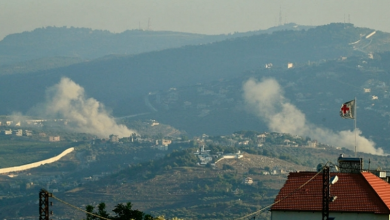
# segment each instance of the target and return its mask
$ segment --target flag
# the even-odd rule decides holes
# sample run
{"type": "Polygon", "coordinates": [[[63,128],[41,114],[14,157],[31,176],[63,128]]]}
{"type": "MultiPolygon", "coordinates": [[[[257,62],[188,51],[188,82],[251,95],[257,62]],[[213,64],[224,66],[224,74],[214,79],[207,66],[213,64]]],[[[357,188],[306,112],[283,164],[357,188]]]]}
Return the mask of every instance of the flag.
{"type": "Polygon", "coordinates": [[[340,111],[340,115],[342,118],[349,119],[354,119],[355,117],[355,100],[351,100],[351,101],[345,103],[341,105],[340,111]]]}

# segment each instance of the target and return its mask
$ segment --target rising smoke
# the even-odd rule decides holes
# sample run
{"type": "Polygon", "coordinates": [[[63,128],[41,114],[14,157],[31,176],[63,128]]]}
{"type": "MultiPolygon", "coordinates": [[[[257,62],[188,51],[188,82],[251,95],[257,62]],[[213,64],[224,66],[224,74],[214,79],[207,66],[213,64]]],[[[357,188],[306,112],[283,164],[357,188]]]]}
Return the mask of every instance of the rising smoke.
{"type": "MultiPolygon", "coordinates": [[[[249,109],[267,123],[270,130],[278,132],[287,133],[303,136],[308,136],[321,142],[335,146],[342,146],[354,150],[355,146],[355,133],[349,130],[336,133],[328,129],[317,127],[317,126],[306,121],[305,115],[285,98],[283,94],[283,90],[279,84],[275,79],[265,79],[260,82],[250,78],[243,86],[245,100],[249,109]]],[[[361,136],[362,132],[358,129],[357,134],[358,134],[356,144],[357,151],[367,153],[382,155],[384,151],[380,148],[376,149],[373,141],[361,136]]]]}
{"type": "Polygon", "coordinates": [[[49,88],[46,92],[46,102],[38,107],[39,110],[44,113],[43,117],[48,118],[60,118],[65,119],[71,123],[67,124],[69,128],[76,132],[93,134],[101,138],[106,138],[112,134],[118,135],[120,137],[127,137],[136,132],[127,128],[125,125],[118,125],[115,120],[106,110],[103,104],[92,98],[86,98],[82,87],[68,78],[62,78],[59,83],[49,88]]]}

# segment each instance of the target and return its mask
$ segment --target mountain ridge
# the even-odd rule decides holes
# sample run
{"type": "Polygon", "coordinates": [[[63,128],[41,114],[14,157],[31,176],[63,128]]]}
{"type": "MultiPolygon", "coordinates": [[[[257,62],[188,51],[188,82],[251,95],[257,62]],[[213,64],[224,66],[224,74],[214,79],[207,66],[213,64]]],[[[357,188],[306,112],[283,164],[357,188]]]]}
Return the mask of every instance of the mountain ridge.
{"type": "Polygon", "coordinates": [[[307,29],[311,26],[304,26],[293,24],[287,24],[282,26],[270,28],[270,29],[231,34],[209,35],[169,31],[129,30],[119,33],[112,33],[108,31],[100,30],[93,30],[88,28],[60,27],[51,27],[39,28],[29,32],[10,34],[0,41],[0,65],[9,64],[35,59],[57,56],[74,57],[85,59],[94,59],[111,54],[136,54],[153,51],[179,47],[187,45],[194,45],[205,44],[232,38],[272,32],[281,29],[293,29],[298,30],[303,29],[307,29]]]}

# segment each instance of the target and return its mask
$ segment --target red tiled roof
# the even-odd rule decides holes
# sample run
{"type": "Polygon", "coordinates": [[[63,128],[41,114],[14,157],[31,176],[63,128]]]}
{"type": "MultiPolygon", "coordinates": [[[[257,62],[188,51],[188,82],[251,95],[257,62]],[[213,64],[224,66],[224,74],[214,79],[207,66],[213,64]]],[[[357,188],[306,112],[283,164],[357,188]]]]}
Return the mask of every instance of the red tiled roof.
{"type": "Polygon", "coordinates": [[[363,176],[370,185],[381,199],[384,202],[388,209],[390,209],[390,184],[389,184],[377,176],[367,172],[363,172],[362,174],[363,176]]]}
{"type": "MultiPolygon", "coordinates": [[[[351,173],[331,173],[331,177],[337,174],[338,178],[338,182],[330,187],[330,194],[338,197],[334,202],[329,203],[329,211],[346,212],[368,212],[382,214],[390,214],[390,185],[372,173],[365,172],[355,174],[351,173]]],[[[270,210],[313,211],[322,211],[322,174],[320,174],[306,185],[280,202],[272,206],[270,210]]],[[[315,175],[315,172],[302,172],[298,173],[290,173],[284,186],[283,186],[275,200],[275,202],[286,196],[298,188],[315,175]]]]}

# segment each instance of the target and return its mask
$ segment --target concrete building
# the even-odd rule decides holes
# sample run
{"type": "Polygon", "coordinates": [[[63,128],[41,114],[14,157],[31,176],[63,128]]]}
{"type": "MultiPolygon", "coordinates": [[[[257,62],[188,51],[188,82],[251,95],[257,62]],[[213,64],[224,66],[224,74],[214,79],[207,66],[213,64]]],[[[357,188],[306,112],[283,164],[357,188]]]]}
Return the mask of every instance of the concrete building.
{"type": "Polygon", "coordinates": [[[60,140],[60,136],[49,136],[49,141],[52,142],[59,142],[60,140]]]}
{"type": "Polygon", "coordinates": [[[115,143],[119,142],[119,138],[118,135],[113,135],[113,134],[109,136],[110,140],[110,141],[115,143]]]}
{"type": "Polygon", "coordinates": [[[0,134],[5,135],[11,135],[12,134],[12,130],[10,129],[8,130],[2,130],[0,133],[0,134]]]}
{"type": "Polygon", "coordinates": [[[371,89],[369,88],[364,88],[364,92],[366,93],[370,93],[371,91],[371,89]]]}
{"type": "Polygon", "coordinates": [[[153,121],[151,124],[152,127],[155,126],[159,125],[159,122],[153,121]]]}
{"type": "Polygon", "coordinates": [[[253,179],[250,177],[246,177],[244,180],[244,184],[247,185],[252,185],[253,183],[253,179]]]}
{"type": "Polygon", "coordinates": [[[21,129],[17,129],[13,131],[16,136],[22,136],[23,134],[23,130],[21,129]]]}
{"type": "MultiPolygon", "coordinates": [[[[330,192],[332,196],[337,196],[337,199],[329,203],[329,216],[338,220],[357,219],[370,219],[375,220],[386,219],[390,219],[390,184],[372,173],[368,172],[356,172],[352,173],[343,171],[336,173],[331,173],[331,177],[338,175],[338,181],[330,187],[330,192]]],[[[280,201],[271,207],[271,220],[288,219],[292,220],[297,219],[303,220],[310,219],[320,219],[322,215],[322,208],[323,204],[322,191],[323,183],[322,174],[315,176],[317,172],[297,172],[290,173],[287,180],[277,196],[275,202],[280,201]]]]}
{"type": "Polygon", "coordinates": [[[318,143],[316,140],[311,140],[313,141],[307,141],[307,147],[312,148],[316,148],[318,143]]]}
{"type": "Polygon", "coordinates": [[[171,144],[173,142],[171,140],[163,139],[162,140],[162,144],[163,146],[167,146],[171,144]]]}
{"type": "Polygon", "coordinates": [[[32,131],[30,130],[25,130],[24,134],[26,135],[24,136],[32,136],[32,131]]]}

